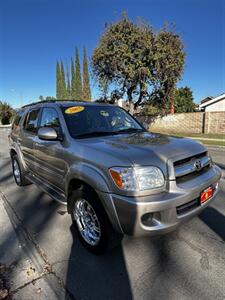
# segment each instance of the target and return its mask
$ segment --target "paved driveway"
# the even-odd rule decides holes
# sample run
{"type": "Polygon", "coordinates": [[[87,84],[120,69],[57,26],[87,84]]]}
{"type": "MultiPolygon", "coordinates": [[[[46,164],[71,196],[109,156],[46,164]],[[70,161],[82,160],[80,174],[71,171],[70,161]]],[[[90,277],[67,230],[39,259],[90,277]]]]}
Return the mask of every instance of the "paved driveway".
{"type": "MultiPolygon", "coordinates": [[[[32,247],[39,251],[44,260],[51,266],[59,284],[67,290],[64,294],[65,299],[172,299],[225,299],[225,183],[223,179],[220,184],[221,190],[213,204],[209,207],[198,217],[185,224],[172,234],[152,239],[148,238],[134,239],[130,237],[124,237],[120,247],[100,257],[89,254],[80,244],[71,224],[70,216],[66,212],[66,208],[58,204],[33,185],[21,188],[16,186],[12,176],[10,162],[7,150],[7,141],[5,133],[0,132],[0,190],[5,196],[8,203],[10,219],[16,214],[17,222],[21,224],[27,236],[33,243],[28,245],[28,250],[32,253],[32,247]]],[[[212,154],[220,164],[223,164],[221,157],[225,157],[225,152],[213,149],[212,154]]],[[[0,249],[6,241],[1,241],[0,249]]],[[[0,262],[3,253],[0,250],[0,262]]]]}

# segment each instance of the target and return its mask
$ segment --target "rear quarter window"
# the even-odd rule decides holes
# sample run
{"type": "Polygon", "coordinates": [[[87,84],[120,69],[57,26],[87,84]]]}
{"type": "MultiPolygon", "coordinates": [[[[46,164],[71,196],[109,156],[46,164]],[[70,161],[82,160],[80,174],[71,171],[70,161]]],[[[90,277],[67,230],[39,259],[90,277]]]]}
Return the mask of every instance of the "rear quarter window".
{"type": "Polygon", "coordinates": [[[21,111],[17,112],[12,125],[12,130],[15,131],[19,129],[21,120],[24,115],[25,112],[24,111],[21,111]]]}

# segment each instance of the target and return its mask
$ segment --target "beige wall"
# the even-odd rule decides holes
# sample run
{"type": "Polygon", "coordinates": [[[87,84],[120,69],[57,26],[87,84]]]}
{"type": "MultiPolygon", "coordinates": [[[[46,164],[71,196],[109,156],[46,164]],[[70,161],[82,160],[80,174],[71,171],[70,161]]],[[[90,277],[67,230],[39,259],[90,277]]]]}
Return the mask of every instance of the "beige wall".
{"type": "Polygon", "coordinates": [[[211,112],[205,113],[205,133],[224,133],[225,135],[225,111],[223,112],[211,112]]]}
{"type": "Polygon", "coordinates": [[[225,133],[225,112],[196,112],[194,113],[183,113],[171,115],[164,116],[164,117],[153,120],[149,117],[139,117],[139,120],[145,122],[150,125],[150,130],[161,132],[176,133],[203,133],[201,132],[210,133],[225,133]]]}

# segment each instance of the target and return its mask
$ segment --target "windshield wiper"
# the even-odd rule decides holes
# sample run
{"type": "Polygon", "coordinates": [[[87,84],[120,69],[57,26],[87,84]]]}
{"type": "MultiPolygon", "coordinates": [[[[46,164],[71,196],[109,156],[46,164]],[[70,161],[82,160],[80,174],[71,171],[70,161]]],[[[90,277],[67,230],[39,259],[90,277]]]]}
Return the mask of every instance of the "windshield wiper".
{"type": "Polygon", "coordinates": [[[145,130],[141,128],[140,129],[136,128],[126,128],[128,129],[123,129],[116,131],[97,131],[82,133],[74,136],[75,138],[79,138],[94,137],[107,135],[111,135],[123,133],[127,133],[140,132],[144,132],[145,130]]]}
{"type": "Polygon", "coordinates": [[[128,129],[123,129],[113,132],[114,134],[117,133],[115,134],[126,133],[130,133],[141,132],[145,132],[147,131],[141,128],[126,128],[128,129]]]}
{"type": "Polygon", "coordinates": [[[104,131],[94,131],[92,132],[88,132],[79,134],[74,136],[76,138],[94,137],[108,135],[112,135],[113,133],[114,132],[104,131]]]}

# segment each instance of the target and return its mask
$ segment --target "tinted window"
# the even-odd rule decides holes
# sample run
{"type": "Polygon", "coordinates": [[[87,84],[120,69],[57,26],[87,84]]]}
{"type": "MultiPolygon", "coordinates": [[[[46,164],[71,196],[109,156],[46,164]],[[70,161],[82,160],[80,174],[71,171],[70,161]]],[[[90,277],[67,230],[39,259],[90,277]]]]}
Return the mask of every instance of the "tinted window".
{"type": "Polygon", "coordinates": [[[26,118],[25,129],[28,131],[35,132],[33,133],[37,132],[38,121],[38,117],[39,111],[41,109],[34,109],[32,110],[28,113],[28,114],[26,118]]]}
{"type": "Polygon", "coordinates": [[[43,108],[42,114],[41,118],[40,127],[51,127],[58,128],[60,126],[58,113],[55,109],[51,108],[43,108]]]}
{"type": "Polygon", "coordinates": [[[102,106],[78,106],[72,107],[62,108],[68,128],[72,136],[74,137],[91,133],[96,133],[114,134],[124,132],[139,130],[143,130],[143,128],[138,124],[134,118],[130,116],[127,112],[120,108],[115,106],[102,106]]]}

